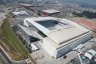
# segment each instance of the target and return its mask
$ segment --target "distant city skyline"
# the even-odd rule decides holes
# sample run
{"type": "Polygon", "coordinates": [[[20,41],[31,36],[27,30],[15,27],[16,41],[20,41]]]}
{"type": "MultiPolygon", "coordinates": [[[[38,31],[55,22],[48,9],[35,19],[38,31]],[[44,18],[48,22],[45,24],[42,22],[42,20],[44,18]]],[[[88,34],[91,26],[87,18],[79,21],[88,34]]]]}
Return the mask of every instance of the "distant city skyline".
{"type": "MultiPolygon", "coordinates": [[[[74,1],[72,2],[76,1],[74,2],[80,2],[92,5],[96,5],[96,0],[60,0],[63,1],[74,1]]],[[[3,3],[3,1],[9,1],[7,0],[0,0],[0,3],[3,3]]],[[[12,0],[14,1],[16,0],[12,0]]]]}
{"type": "Polygon", "coordinates": [[[96,5],[96,0],[61,0],[64,1],[71,1],[80,2],[92,5],[96,5]]]}

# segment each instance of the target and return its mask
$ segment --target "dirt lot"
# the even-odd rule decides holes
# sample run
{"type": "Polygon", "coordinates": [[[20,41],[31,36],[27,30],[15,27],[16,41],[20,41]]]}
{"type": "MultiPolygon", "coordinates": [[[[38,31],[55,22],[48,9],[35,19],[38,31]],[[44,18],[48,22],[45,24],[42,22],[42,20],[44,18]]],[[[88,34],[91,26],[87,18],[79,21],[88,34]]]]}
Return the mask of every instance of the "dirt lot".
{"type": "Polygon", "coordinates": [[[84,25],[93,29],[96,29],[96,22],[88,19],[82,18],[73,18],[70,20],[72,20],[83,25],[84,25]]]}
{"type": "Polygon", "coordinates": [[[92,21],[96,22],[96,19],[92,19],[92,21]]]}

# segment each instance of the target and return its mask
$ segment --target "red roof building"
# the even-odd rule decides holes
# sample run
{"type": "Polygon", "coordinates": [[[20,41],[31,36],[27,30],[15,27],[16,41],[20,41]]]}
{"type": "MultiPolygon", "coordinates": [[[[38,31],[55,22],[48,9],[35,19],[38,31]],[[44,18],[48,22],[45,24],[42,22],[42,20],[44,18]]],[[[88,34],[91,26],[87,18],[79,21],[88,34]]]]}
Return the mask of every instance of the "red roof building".
{"type": "Polygon", "coordinates": [[[49,9],[51,10],[41,10],[42,13],[47,15],[60,13],[60,11],[49,9]]]}

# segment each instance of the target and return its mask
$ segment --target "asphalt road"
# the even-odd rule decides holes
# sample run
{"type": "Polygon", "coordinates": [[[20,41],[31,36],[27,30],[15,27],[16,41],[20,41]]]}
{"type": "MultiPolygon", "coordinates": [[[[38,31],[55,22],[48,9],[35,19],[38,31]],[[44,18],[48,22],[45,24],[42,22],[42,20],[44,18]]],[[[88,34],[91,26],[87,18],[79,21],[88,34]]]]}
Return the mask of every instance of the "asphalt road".
{"type": "Polygon", "coordinates": [[[3,20],[5,18],[5,14],[7,13],[1,13],[0,11],[0,28],[2,26],[3,20]]]}
{"type": "Polygon", "coordinates": [[[0,64],[8,64],[4,59],[2,55],[0,53],[0,64]]]}

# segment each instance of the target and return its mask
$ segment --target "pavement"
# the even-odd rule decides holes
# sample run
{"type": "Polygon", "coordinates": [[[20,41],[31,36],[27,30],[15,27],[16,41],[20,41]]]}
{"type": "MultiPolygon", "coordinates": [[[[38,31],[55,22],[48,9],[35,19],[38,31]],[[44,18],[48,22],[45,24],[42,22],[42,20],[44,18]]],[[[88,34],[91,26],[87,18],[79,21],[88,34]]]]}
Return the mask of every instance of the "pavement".
{"type": "MultiPolygon", "coordinates": [[[[85,43],[84,44],[85,47],[79,50],[82,52],[82,57],[86,57],[84,55],[88,50],[92,49],[96,51],[96,43],[94,39],[93,37],[92,39],[85,43]]],[[[74,62],[72,63],[71,62],[70,60],[67,64],[77,64],[81,64],[79,57],[80,56],[76,56],[74,62]]],[[[88,58],[85,58],[84,61],[81,61],[85,64],[87,64],[89,60],[88,58]]],[[[79,54],[79,53],[78,52],[78,54],[79,54]]]]}
{"type": "Polygon", "coordinates": [[[38,64],[66,64],[72,59],[77,56],[78,52],[74,51],[72,51],[66,54],[67,58],[65,59],[63,58],[64,56],[61,57],[56,59],[51,57],[42,47],[40,48],[39,46],[40,50],[32,52],[31,54],[33,58],[34,58],[37,63],[38,64]]]}
{"type": "Polygon", "coordinates": [[[0,53],[0,64],[8,64],[8,63],[0,53]]]}
{"type": "MultiPolygon", "coordinates": [[[[32,56],[38,64],[71,64],[70,62],[73,58],[77,58],[76,59],[77,64],[81,63],[80,62],[78,55],[79,53],[76,51],[71,51],[65,55],[67,56],[64,60],[63,56],[64,58],[64,55],[56,59],[51,57],[42,47],[38,47],[41,48],[37,51],[32,52],[31,54],[32,56]],[[68,62],[69,62],[70,63],[68,63],[68,62]]],[[[85,47],[81,49],[81,52],[85,52],[91,48],[94,43],[94,39],[93,38],[85,43],[84,44],[85,47]]],[[[38,44],[39,44],[39,43],[38,42],[38,44]]],[[[76,64],[76,63],[75,62],[75,64],[76,64]]]]}

